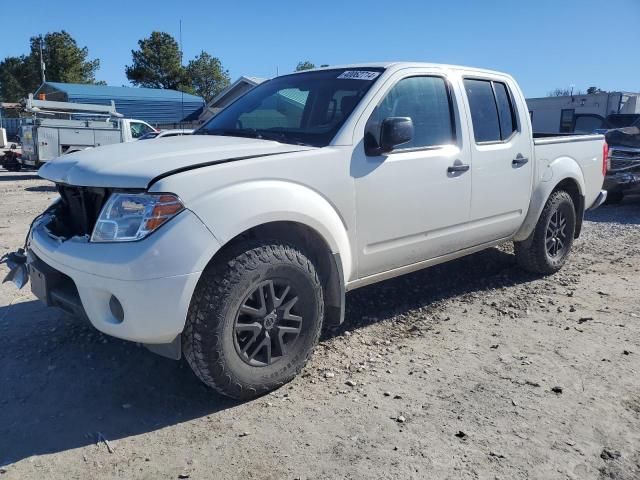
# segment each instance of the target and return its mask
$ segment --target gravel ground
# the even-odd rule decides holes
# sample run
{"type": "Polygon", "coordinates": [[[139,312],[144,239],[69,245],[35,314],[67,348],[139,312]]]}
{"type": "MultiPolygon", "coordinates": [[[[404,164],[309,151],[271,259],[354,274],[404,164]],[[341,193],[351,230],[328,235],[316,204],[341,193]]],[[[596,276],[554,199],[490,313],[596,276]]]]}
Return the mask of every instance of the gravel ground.
{"type": "MultiPolygon", "coordinates": [[[[41,307],[28,290],[4,283],[0,289],[0,479],[161,478],[323,479],[327,478],[508,479],[640,479],[640,197],[634,197],[615,207],[607,206],[589,214],[568,266],[554,276],[539,279],[516,268],[509,244],[348,294],[346,323],[339,331],[326,333],[304,373],[284,388],[252,402],[239,403],[218,396],[201,385],[185,364],[155,356],[139,346],[105,336],[58,311],[41,307]]],[[[56,195],[51,185],[32,174],[0,172],[0,253],[20,246],[29,223],[56,195]]]]}

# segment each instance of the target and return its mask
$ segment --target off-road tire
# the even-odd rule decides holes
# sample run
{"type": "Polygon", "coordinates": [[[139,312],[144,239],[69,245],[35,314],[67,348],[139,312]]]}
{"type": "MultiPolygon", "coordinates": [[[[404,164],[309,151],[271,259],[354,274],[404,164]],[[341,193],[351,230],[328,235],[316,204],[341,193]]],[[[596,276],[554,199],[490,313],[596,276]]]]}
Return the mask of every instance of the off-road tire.
{"type": "Polygon", "coordinates": [[[284,385],[296,376],[305,365],[318,341],[322,327],[324,311],[323,288],[315,266],[299,247],[276,240],[246,240],[224,252],[207,267],[201,277],[192,298],[182,338],[182,347],[185,358],[197,376],[206,384],[220,393],[233,398],[245,400],[257,397],[284,385]],[[236,343],[236,318],[248,294],[260,284],[273,278],[288,280],[300,290],[305,301],[305,311],[311,314],[302,317],[301,327],[291,352],[283,356],[275,363],[265,366],[251,366],[242,359],[236,343]]]}
{"type": "Polygon", "coordinates": [[[570,195],[566,191],[558,190],[551,194],[541,214],[534,230],[526,240],[519,242],[514,242],[514,250],[517,262],[523,269],[535,273],[546,275],[557,272],[566,262],[571,250],[576,226],[576,215],[574,203],[570,195]],[[552,216],[560,210],[566,218],[566,246],[562,254],[555,258],[550,255],[547,249],[547,232],[552,216]]]}

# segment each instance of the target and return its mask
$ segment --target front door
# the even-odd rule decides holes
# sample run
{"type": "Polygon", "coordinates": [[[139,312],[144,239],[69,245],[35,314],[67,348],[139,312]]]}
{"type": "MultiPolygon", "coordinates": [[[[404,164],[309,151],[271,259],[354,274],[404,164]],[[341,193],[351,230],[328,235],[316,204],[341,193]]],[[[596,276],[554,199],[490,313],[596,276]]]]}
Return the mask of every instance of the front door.
{"type": "Polygon", "coordinates": [[[375,156],[367,156],[362,143],[356,147],[352,161],[352,174],[355,183],[358,262],[358,274],[360,278],[433,258],[465,246],[465,241],[458,229],[468,220],[471,190],[470,162],[468,148],[463,146],[455,95],[450,82],[440,74],[406,73],[390,83],[367,122],[366,131],[378,131],[382,121],[389,117],[410,117],[414,126],[414,139],[389,153],[375,156]]]}

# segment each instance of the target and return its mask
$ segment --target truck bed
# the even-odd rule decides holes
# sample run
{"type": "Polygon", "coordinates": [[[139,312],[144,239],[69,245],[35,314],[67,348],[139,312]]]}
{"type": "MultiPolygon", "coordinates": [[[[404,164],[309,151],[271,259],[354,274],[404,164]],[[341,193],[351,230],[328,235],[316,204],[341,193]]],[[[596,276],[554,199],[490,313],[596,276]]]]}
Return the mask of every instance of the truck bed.
{"type": "Polygon", "coordinates": [[[581,188],[585,201],[585,206],[589,207],[596,199],[600,192],[604,176],[603,169],[603,150],[604,136],[597,134],[562,134],[534,133],[533,137],[535,157],[540,178],[544,181],[553,179],[554,166],[557,162],[561,162],[566,159],[573,159],[580,168],[584,182],[581,188]]]}

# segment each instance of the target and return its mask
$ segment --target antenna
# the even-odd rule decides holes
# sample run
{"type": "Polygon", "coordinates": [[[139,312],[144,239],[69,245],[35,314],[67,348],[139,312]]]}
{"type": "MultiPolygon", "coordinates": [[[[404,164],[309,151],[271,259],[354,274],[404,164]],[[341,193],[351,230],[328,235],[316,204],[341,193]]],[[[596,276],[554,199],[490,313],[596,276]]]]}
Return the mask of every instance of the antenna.
{"type": "MultiPolygon", "coordinates": [[[[180,51],[180,62],[181,68],[183,65],[183,52],[182,29],[182,19],[180,19],[179,24],[179,29],[180,51]]],[[[180,130],[184,130],[183,122],[185,117],[184,114],[184,92],[185,91],[181,90],[181,111],[180,130]]]]}
{"type": "Polygon", "coordinates": [[[44,83],[46,82],[46,78],[45,74],[46,66],[43,57],[43,39],[42,35],[40,35],[39,44],[40,62],[42,81],[44,83]]]}

